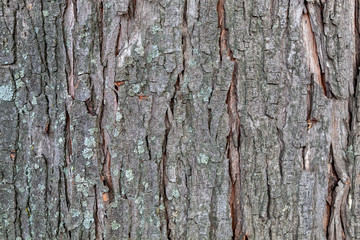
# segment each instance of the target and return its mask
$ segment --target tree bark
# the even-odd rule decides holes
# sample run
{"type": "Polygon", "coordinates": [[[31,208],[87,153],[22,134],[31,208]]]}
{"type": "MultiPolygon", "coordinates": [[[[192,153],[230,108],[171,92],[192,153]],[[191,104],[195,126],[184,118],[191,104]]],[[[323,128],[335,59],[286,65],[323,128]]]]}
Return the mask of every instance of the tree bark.
{"type": "Polygon", "coordinates": [[[247,240],[274,239],[360,239],[360,85],[358,81],[359,57],[359,0],[147,0],[64,0],[60,1],[38,0],[0,0],[0,239],[234,239],[247,240]]]}

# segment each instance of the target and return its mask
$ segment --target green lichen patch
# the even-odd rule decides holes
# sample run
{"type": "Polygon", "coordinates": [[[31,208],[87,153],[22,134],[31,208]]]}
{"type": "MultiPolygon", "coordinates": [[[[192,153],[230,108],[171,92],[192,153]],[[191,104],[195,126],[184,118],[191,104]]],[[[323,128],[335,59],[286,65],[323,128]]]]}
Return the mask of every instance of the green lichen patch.
{"type": "Polygon", "coordinates": [[[94,154],[92,150],[93,149],[85,148],[82,153],[83,157],[87,159],[91,159],[92,158],[94,154]]]}
{"type": "Polygon", "coordinates": [[[158,47],[157,45],[153,45],[150,51],[149,52],[148,57],[147,55],[147,60],[149,63],[152,62],[153,59],[159,56],[159,52],[158,47]]]}
{"type": "Polygon", "coordinates": [[[43,10],[45,11],[42,11],[42,13],[44,17],[48,17],[49,16],[49,12],[47,10],[43,10]]]}
{"type": "Polygon", "coordinates": [[[85,229],[90,229],[91,226],[94,221],[94,219],[87,211],[85,214],[84,222],[83,220],[83,225],[85,229]]]}
{"type": "Polygon", "coordinates": [[[141,140],[138,141],[138,145],[135,149],[134,152],[138,154],[143,154],[145,151],[144,144],[143,146],[144,142],[141,140]]]}
{"type": "Polygon", "coordinates": [[[121,113],[119,112],[117,112],[116,115],[116,122],[120,122],[120,121],[123,117],[121,113]]]}
{"type": "Polygon", "coordinates": [[[162,31],[161,27],[158,25],[154,25],[154,27],[153,25],[151,29],[153,34],[155,34],[160,31],[162,31]]]}
{"type": "Polygon", "coordinates": [[[90,134],[93,135],[94,135],[94,134],[99,132],[99,129],[97,128],[92,128],[90,129],[89,130],[90,134]]]}
{"type": "Polygon", "coordinates": [[[159,210],[164,211],[165,210],[165,206],[162,204],[159,206],[159,210]]]}
{"type": "Polygon", "coordinates": [[[84,182],[86,180],[78,174],[77,174],[75,178],[75,182],[80,183],[84,182]]]}
{"type": "Polygon", "coordinates": [[[121,132],[117,129],[114,129],[113,134],[114,132],[114,137],[118,137],[120,133],[121,132]]]}
{"type": "Polygon", "coordinates": [[[80,216],[81,212],[77,209],[72,209],[71,208],[70,213],[72,217],[76,217],[80,216]]]}
{"type": "Polygon", "coordinates": [[[7,101],[11,101],[13,98],[14,92],[12,87],[8,85],[4,85],[6,86],[0,86],[0,100],[7,101]]]}
{"type": "Polygon", "coordinates": [[[88,148],[94,147],[96,146],[96,142],[94,137],[90,136],[92,137],[87,138],[89,137],[86,137],[84,142],[85,146],[90,147],[88,148]]]}
{"type": "Polygon", "coordinates": [[[132,181],[134,177],[133,173],[131,169],[129,169],[125,171],[125,176],[128,182],[132,181]]]}
{"type": "Polygon", "coordinates": [[[204,165],[208,164],[209,158],[206,154],[202,153],[200,153],[198,158],[198,162],[201,164],[206,164],[204,165]]]}
{"type": "Polygon", "coordinates": [[[172,192],[173,199],[174,197],[175,199],[180,197],[180,193],[179,193],[178,189],[173,189],[172,192]]]}
{"type": "Polygon", "coordinates": [[[144,56],[145,52],[143,47],[142,46],[138,46],[140,47],[135,48],[135,52],[141,56],[144,56]]]}
{"type": "Polygon", "coordinates": [[[120,226],[120,224],[115,221],[113,221],[111,225],[111,229],[113,230],[117,230],[120,226]]]}
{"type": "Polygon", "coordinates": [[[147,182],[144,182],[142,183],[146,191],[148,189],[149,185],[147,182]]]}
{"type": "Polygon", "coordinates": [[[134,84],[132,87],[133,92],[135,93],[139,93],[140,91],[141,86],[138,84],[134,84]]]}

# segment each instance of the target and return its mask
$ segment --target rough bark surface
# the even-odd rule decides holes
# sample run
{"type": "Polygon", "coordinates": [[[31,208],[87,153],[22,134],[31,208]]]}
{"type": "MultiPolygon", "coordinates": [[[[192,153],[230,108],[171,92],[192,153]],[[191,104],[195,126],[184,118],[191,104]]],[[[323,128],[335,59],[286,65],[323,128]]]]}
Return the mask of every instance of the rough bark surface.
{"type": "Polygon", "coordinates": [[[360,239],[360,88],[358,73],[359,63],[360,0],[67,0],[0,0],[0,239],[234,239],[247,240],[274,239],[360,239]]]}

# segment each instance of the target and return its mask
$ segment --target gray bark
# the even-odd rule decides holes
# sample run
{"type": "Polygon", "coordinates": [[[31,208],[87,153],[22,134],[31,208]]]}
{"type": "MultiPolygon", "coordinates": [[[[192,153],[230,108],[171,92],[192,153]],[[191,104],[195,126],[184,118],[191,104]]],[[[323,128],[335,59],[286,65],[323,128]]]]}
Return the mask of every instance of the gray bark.
{"type": "Polygon", "coordinates": [[[360,239],[360,85],[358,81],[359,55],[359,0],[147,0],[13,0],[0,0],[0,239],[263,239],[360,239]]]}

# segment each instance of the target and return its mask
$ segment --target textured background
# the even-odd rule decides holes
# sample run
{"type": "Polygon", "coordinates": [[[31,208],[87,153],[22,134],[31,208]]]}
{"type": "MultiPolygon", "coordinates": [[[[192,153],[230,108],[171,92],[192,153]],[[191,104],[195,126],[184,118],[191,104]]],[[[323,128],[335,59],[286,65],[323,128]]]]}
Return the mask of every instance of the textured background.
{"type": "Polygon", "coordinates": [[[272,239],[360,239],[360,85],[357,78],[359,63],[359,0],[59,0],[0,0],[0,239],[234,239],[249,240],[272,239]]]}

